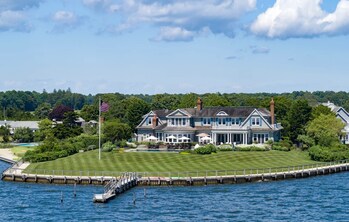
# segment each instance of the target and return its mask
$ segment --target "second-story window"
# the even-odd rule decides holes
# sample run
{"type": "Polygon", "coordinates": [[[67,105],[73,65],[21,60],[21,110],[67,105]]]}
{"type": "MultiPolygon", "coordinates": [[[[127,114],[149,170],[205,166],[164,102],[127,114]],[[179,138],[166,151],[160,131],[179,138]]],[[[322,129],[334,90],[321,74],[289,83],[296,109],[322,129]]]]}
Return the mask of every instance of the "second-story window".
{"type": "Polygon", "coordinates": [[[260,124],[260,118],[258,117],[252,117],[251,120],[251,125],[254,126],[259,126],[260,124]]]}
{"type": "Polygon", "coordinates": [[[146,125],[151,125],[152,123],[152,118],[150,117],[148,117],[146,123],[146,125]]]}
{"type": "Polygon", "coordinates": [[[202,125],[211,125],[211,118],[202,118],[202,125]]]}

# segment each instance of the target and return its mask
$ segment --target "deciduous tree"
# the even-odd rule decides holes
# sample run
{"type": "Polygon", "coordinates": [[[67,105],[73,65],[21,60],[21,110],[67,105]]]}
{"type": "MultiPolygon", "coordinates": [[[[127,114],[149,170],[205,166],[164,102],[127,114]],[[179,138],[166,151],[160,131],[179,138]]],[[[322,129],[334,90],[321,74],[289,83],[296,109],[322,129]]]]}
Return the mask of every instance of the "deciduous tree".
{"type": "Polygon", "coordinates": [[[34,136],[33,132],[30,128],[26,127],[19,127],[21,128],[17,128],[14,133],[13,138],[15,141],[23,143],[33,142],[34,138],[34,136]]]}
{"type": "Polygon", "coordinates": [[[105,122],[103,126],[103,134],[105,139],[114,143],[117,141],[124,140],[126,140],[130,138],[132,134],[132,131],[129,125],[124,123],[122,123],[119,121],[114,121],[110,122],[105,122]]]}
{"type": "Polygon", "coordinates": [[[307,135],[315,140],[316,145],[319,145],[325,147],[329,147],[334,145],[340,143],[339,139],[342,134],[342,131],[345,125],[342,121],[331,114],[326,115],[322,114],[319,115],[319,116],[310,122],[306,128],[307,134],[307,135]]]}

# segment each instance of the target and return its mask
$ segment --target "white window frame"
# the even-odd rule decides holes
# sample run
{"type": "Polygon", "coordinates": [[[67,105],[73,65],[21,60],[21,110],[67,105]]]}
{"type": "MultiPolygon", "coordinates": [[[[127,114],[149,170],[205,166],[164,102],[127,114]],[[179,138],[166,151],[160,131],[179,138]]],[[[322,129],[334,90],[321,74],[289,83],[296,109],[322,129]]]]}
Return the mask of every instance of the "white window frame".
{"type": "Polygon", "coordinates": [[[261,118],[259,117],[251,117],[251,125],[254,126],[260,126],[261,120],[261,118]]]}

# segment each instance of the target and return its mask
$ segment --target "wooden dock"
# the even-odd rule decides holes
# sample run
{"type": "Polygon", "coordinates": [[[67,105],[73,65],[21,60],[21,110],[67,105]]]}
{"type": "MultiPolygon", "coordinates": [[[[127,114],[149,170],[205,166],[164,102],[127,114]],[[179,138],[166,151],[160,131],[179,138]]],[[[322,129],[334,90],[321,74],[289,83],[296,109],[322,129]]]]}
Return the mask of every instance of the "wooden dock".
{"type": "Polygon", "coordinates": [[[136,173],[125,173],[125,174],[119,177],[118,179],[116,178],[111,179],[106,185],[103,194],[95,194],[93,200],[93,202],[98,203],[105,203],[116,196],[117,195],[122,193],[130,189],[138,184],[138,177],[136,173]]]}

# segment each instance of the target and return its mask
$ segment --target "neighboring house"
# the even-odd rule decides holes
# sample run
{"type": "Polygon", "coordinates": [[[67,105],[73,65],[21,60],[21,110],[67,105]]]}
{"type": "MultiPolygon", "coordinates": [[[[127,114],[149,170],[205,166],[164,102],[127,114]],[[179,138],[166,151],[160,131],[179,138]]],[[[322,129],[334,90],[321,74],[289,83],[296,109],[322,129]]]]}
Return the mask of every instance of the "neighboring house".
{"type": "Polygon", "coordinates": [[[15,130],[18,128],[27,128],[27,127],[33,131],[34,132],[38,130],[39,128],[39,124],[38,126],[39,121],[8,121],[4,120],[6,121],[0,121],[0,126],[9,126],[11,135],[12,134],[14,134],[15,130]]]}
{"type": "Polygon", "coordinates": [[[349,144],[349,113],[342,107],[337,106],[329,101],[327,103],[323,103],[321,104],[331,109],[331,111],[335,113],[337,118],[341,119],[343,123],[347,124],[343,130],[343,131],[345,134],[341,139],[342,142],[346,144],[349,144]]]}
{"type": "Polygon", "coordinates": [[[281,124],[275,124],[274,103],[273,98],[270,103],[270,111],[264,108],[240,107],[218,107],[204,108],[202,99],[198,98],[197,104],[197,108],[189,108],[173,110],[154,110],[143,116],[143,119],[137,127],[137,142],[147,141],[156,137],[157,141],[169,143],[194,142],[208,142],[216,144],[247,144],[258,143],[263,144],[269,140],[280,141],[281,124]]]}

